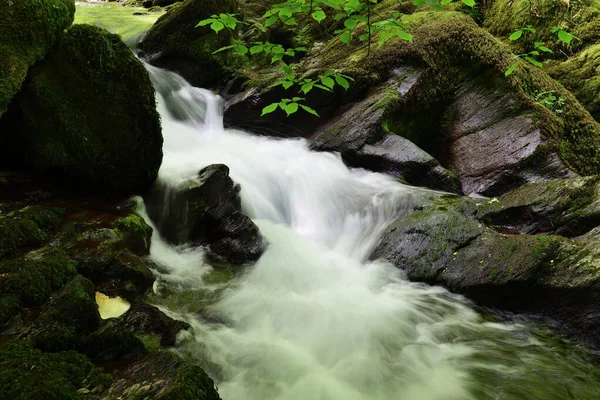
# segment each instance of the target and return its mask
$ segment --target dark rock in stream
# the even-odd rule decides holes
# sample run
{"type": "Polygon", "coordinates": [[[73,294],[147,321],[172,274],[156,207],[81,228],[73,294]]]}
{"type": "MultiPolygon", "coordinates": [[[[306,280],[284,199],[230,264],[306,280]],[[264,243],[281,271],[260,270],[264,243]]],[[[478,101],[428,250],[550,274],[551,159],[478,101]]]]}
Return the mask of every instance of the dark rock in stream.
{"type": "Polygon", "coordinates": [[[190,328],[189,324],[185,322],[172,319],[156,307],[145,303],[135,302],[131,304],[130,309],[121,316],[119,318],[127,327],[133,331],[145,334],[156,334],[160,336],[160,344],[163,346],[174,346],[176,342],[176,337],[179,332],[190,328]]]}
{"type": "Polygon", "coordinates": [[[198,180],[191,180],[179,188],[155,187],[147,201],[149,214],[156,223],[163,237],[175,244],[193,243],[208,246],[208,256],[215,264],[243,264],[258,260],[264,249],[263,240],[256,226],[249,217],[241,213],[241,200],[239,196],[239,186],[234,183],[229,176],[229,168],[223,164],[209,165],[198,173],[198,180]]]}

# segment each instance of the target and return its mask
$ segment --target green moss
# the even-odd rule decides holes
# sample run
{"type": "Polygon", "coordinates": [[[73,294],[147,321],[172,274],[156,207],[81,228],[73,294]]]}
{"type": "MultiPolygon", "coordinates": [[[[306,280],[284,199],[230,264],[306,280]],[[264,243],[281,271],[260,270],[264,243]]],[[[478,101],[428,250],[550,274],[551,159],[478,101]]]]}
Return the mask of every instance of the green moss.
{"type": "Polygon", "coordinates": [[[135,214],[129,214],[128,216],[119,218],[113,222],[112,226],[119,231],[120,234],[123,238],[123,246],[135,253],[144,255],[148,253],[150,246],[150,241],[152,234],[152,228],[139,216],[135,214]]]}
{"type": "Polygon", "coordinates": [[[107,387],[112,383],[112,378],[97,368],[84,356],[73,351],[53,354],[47,354],[33,348],[31,342],[24,340],[12,340],[0,347],[0,392],[4,398],[15,400],[78,400],[82,398],[76,390],[86,387],[92,388],[99,386],[107,387]]]}
{"type": "Polygon", "coordinates": [[[219,398],[213,382],[204,371],[201,367],[193,365],[186,365],[179,369],[174,382],[164,393],[161,397],[162,400],[194,400],[198,399],[213,400],[218,400],[219,398]]]}
{"type": "Polygon", "coordinates": [[[141,340],[118,320],[108,320],[101,328],[84,338],[78,348],[82,352],[96,362],[106,361],[118,359],[133,358],[138,358],[148,352],[141,340]]]}
{"type": "Polygon", "coordinates": [[[62,32],[72,23],[75,10],[74,2],[70,0],[12,0],[0,2],[0,54],[2,54],[2,61],[0,65],[0,117],[4,114],[13,96],[18,92],[26,77],[29,67],[44,57],[48,51],[57,41],[62,32]]]}
{"type": "Polygon", "coordinates": [[[22,258],[10,260],[0,261],[0,292],[18,297],[26,307],[39,307],[47,301],[51,293],[64,285],[75,273],[76,265],[74,261],[68,258],[65,252],[57,248],[45,248],[29,253],[22,258]]]}
{"type": "Polygon", "coordinates": [[[45,308],[36,322],[39,326],[46,327],[55,324],[60,324],[74,328],[78,333],[83,334],[89,333],[97,329],[100,323],[100,316],[97,305],[95,301],[95,289],[93,283],[80,275],[77,275],[55,296],[45,308]]]}
{"type": "Polygon", "coordinates": [[[20,302],[18,298],[14,296],[4,296],[0,298],[0,326],[7,322],[11,317],[20,313],[22,309],[20,302]]]}
{"type": "Polygon", "coordinates": [[[38,206],[30,206],[3,216],[0,212],[0,239],[0,258],[8,256],[12,254],[17,250],[22,247],[39,245],[48,240],[47,231],[54,229],[58,226],[64,214],[63,209],[38,206]]]}
{"type": "Polygon", "coordinates": [[[143,192],[154,182],[162,159],[162,138],[158,113],[156,109],[154,89],[146,69],[119,37],[103,29],[86,25],[75,25],[65,33],[56,49],[41,63],[32,68],[27,81],[8,115],[10,127],[23,133],[0,141],[0,149],[10,149],[3,157],[14,165],[28,167],[50,175],[55,180],[73,187],[86,187],[103,192],[110,191],[128,194],[143,192]]]}
{"type": "Polygon", "coordinates": [[[588,48],[564,62],[551,65],[547,68],[548,73],[573,93],[579,101],[590,113],[598,122],[600,119],[600,43],[588,48]]]}
{"type": "Polygon", "coordinates": [[[536,33],[527,33],[520,40],[511,42],[514,51],[520,53],[530,51],[534,49],[533,45],[535,41],[541,41],[555,50],[556,57],[563,55],[559,50],[568,53],[575,51],[597,42],[600,38],[600,4],[591,0],[587,0],[575,2],[567,2],[552,0],[496,0],[485,15],[484,25],[493,34],[506,38],[515,31],[528,25],[532,25],[536,29],[536,33]],[[550,28],[558,26],[572,33],[581,40],[574,40],[570,47],[559,41],[556,34],[551,33],[550,28]]]}
{"type": "Polygon", "coordinates": [[[138,339],[141,341],[148,352],[152,352],[161,350],[163,348],[160,343],[161,339],[160,335],[156,334],[149,334],[145,335],[137,335],[138,339]]]}

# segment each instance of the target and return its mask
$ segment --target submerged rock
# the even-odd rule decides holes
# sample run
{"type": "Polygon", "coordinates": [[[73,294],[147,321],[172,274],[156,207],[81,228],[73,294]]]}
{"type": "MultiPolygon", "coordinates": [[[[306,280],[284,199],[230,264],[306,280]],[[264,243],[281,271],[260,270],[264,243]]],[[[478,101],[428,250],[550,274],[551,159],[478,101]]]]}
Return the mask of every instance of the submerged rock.
{"type": "Polygon", "coordinates": [[[0,136],[0,159],[15,166],[29,168],[49,175],[57,182],[77,188],[85,187],[101,193],[108,191],[129,194],[143,192],[154,182],[162,159],[162,140],[159,118],[156,108],[153,87],[145,68],[118,36],[99,28],[86,25],[77,25],[70,28],[61,39],[58,45],[44,61],[32,68],[20,94],[15,98],[2,128],[15,134],[0,136]]]}
{"type": "Polygon", "coordinates": [[[232,37],[231,33],[227,28],[216,34],[207,26],[195,27],[198,23],[214,14],[227,13],[235,14],[237,9],[235,0],[187,0],[181,3],[176,3],[162,16],[156,22],[139,45],[145,59],[153,65],[176,71],[194,85],[202,87],[213,87],[217,84],[224,83],[224,72],[226,68],[235,66],[237,57],[229,52],[212,53],[222,47],[229,45],[232,37]]]}
{"type": "Polygon", "coordinates": [[[41,2],[29,0],[12,0],[0,2],[0,54],[2,54],[2,61],[0,65],[0,117],[5,113],[10,102],[20,89],[31,66],[44,58],[46,54],[55,44],[64,30],[72,24],[74,18],[75,6],[73,0],[50,0],[41,2]]]}

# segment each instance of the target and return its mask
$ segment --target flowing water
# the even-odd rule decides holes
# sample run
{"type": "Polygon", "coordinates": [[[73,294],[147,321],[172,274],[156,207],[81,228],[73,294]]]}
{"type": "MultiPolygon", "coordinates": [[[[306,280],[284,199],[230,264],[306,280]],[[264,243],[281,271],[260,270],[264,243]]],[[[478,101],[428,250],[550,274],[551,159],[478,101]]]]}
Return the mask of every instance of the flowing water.
{"type": "MultiPolygon", "coordinates": [[[[194,329],[180,336],[177,351],[189,359],[202,365],[215,381],[223,400],[483,400],[518,399],[527,400],[600,399],[600,372],[583,349],[555,337],[546,329],[526,324],[499,322],[475,312],[465,300],[440,288],[407,282],[399,270],[383,262],[367,260],[382,230],[394,217],[419,203],[424,193],[380,174],[346,168],[338,155],[311,152],[304,140],[276,140],[222,127],[222,101],[207,90],[192,87],[175,74],[148,66],[157,91],[164,135],[164,160],[158,176],[166,194],[194,179],[201,167],[220,162],[230,166],[232,180],[240,184],[243,209],[254,220],[269,245],[257,264],[243,268],[214,268],[205,262],[202,247],[168,245],[156,230],[152,236],[151,257],[156,266],[157,280],[151,300],[172,315],[189,322],[194,329]]],[[[165,195],[163,207],[168,210],[169,195],[165,195]]]]}

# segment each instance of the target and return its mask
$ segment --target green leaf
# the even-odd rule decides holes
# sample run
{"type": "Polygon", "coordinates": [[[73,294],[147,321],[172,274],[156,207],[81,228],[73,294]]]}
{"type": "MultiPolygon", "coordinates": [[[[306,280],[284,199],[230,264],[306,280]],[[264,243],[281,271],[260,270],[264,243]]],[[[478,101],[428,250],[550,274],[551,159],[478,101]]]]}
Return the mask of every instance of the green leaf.
{"type": "Polygon", "coordinates": [[[558,39],[568,45],[570,45],[574,37],[573,35],[563,30],[560,30],[558,33],[558,39]]]}
{"type": "Polygon", "coordinates": [[[234,49],[235,49],[236,52],[243,56],[247,54],[248,53],[248,49],[246,46],[242,45],[235,45],[234,49]]]}
{"type": "Polygon", "coordinates": [[[286,112],[288,116],[298,111],[298,103],[294,102],[292,102],[287,105],[284,111],[286,112]]]}
{"type": "Polygon", "coordinates": [[[264,26],[267,27],[269,27],[279,20],[279,17],[276,15],[274,15],[265,20],[264,26]]]}
{"type": "Polygon", "coordinates": [[[454,0],[441,0],[440,3],[440,4],[445,5],[450,3],[454,0]]]}
{"type": "Polygon", "coordinates": [[[284,81],[282,84],[282,85],[286,90],[292,86],[293,86],[294,83],[291,81],[284,81]]]}
{"type": "Polygon", "coordinates": [[[350,32],[348,31],[344,31],[340,37],[340,39],[343,43],[348,44],[351,42],[352,36],[350,32]]]}
{"type": "Polygon", "coordinates": [[[516,69],[520,63],[520,60],[518,60],[510,66],[505,72],[505,76],[507,77],[513,73],[516,69]]]}
{"type": "Polygon", "coordinates": [[[224,24],[219,21],[215,20],[211,25],[210,28],[217,33],[222,30],[224,29],[224,24]]]}
{"type": "Polygon", "coordinates": [[[316,116],[319,117],[319,114],[313,109],[307,106],[300,104],[300,107],[307,112],[316,116]]]}
{"type": "Polygon", "coordinates": [[[321,76],[320,79],[321,82],[327,87],[331,89],[335,86],[335,82],[334,81],[331,77],[325,76],[321,76]]]}
{"type": "Polygon", "coordinates": [[[262,116],[271,113],[277,109],[278,103],[273,103],[263,108],[261,115],[262,116]]]}
{"type": "Polygon", "coordinates": [[[536,66],[542,69],[543,65],[542,63],[538,61],[533,58],[527,56],[523,57],[529,62],[535,66],[536,66]]]}
{"type": "Polygon", "coordinates": [[[290,66],[286,65],[285,65],[280,68],[281,71],[289,75],[293,74],[293,70],[290,66]]]}
{"type": "Polygon", "coordinates": [[[232,49],[236,46],[234,45],[228,45],[230,46],[226,46],[218,49],[211,54],[215,54],[226,50],[232,49]]]}
{"type": "Polygon", "coordinates": [[[536,41],[534,44],[535,47],[540,50],[544,52],[553,53],[553,51],[549,48],[544,45],[543,42],[536,41]]]}
{"type": "Polygon", "coordinates": [[[264,49],[263,45],[255,45],[250,48],[250,53],[253,54],[257,54],[263,51],[264,49]]]}
{"type": "Polygon", "coordinates": [[[320,84],[315,83],[314,86],[315,87],[319,88],[323,90],[331,92],[332,90],[330,88],[320,84]]]}
{"type": "Polygon", "coordinates": [[[196,26],[197,27],[201,26],[205,26],[214,22],[215,20],[210,18],[208,19],[206,19],[199,22],[196,26]]]}
{"type": "Polygon", "coordinates": [[[462,2],[466,5],[470,7],[474,7],[476,3],[475,0],[462,0],[462,2]]]}
{"type": "Polygon", "coordinates": [[[523,30],[518,30],[514,32],[509,36],[509,40],[514,41],[514,40],[518,40],[522,35],[523,34],[523,30]]]}
{"type": "Polygon", "coordinates": [[[413,36],[405,31],[400,29],[396,31],[397,36],[404,40],[405,40],[411,43],[413,42],[413,36]]]}
{"type": "Polygon", "coordinates": [[[293,16],[292,18],[289,18],[284,21],[284,24],[287,25],[296,25],[296,20],[293,16]]]}
{"type": "Polygon", "coordinates": [[[335,80],[337,84],[341,86],[347,91],[350,86],[350,85],[348,81],[346,79],[339,75],[335,75],[335,80]]]}
{"type": "Polygon", "coordinates": [[[324,11],[320,9],[317,9],[316,11],[312,13],[312,15],[313,19],[317,21],[319,23],[325,19],[326,17],[326,15],[324,11]]]}
{"type": "Polygon", "coordinates": [[[357,26],[357,21],[354,19],[350,18],[345,20],[344,25],[347,29],[352,29],[357,26]]]}
{"type": "Polygon", "coordinates": [[[277,54],[273,56],[271,60],[271,63],[274,63],[278,61],[282,60],[283,56],[284,55],[278,54],[277,54]]]}
{"type": "Polygon", "coordinates": [[[313,88],[314,84],[313,82],[309,82],[302,85],[300,90],[305,94],[307,94],[313,88]]]}

